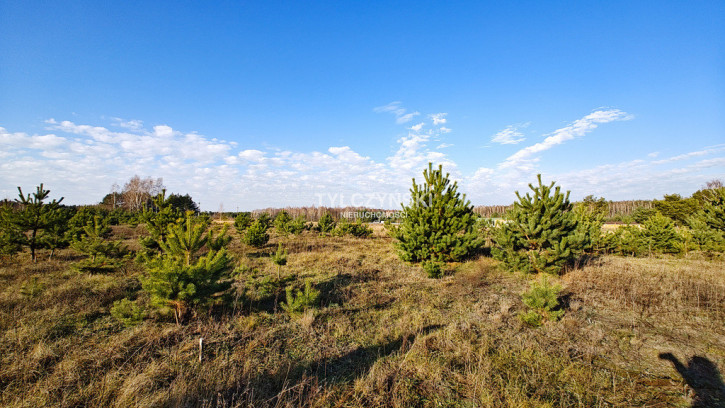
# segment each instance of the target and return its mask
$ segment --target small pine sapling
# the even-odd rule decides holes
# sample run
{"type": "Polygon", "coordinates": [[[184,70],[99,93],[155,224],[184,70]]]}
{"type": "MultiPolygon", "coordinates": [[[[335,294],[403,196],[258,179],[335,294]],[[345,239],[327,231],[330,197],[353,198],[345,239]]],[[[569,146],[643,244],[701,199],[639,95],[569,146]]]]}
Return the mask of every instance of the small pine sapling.
{"type": "Polygon", "coordinates": [[[36,254],[36,250],[43,247],[41,239],[42,234],[57,223],[64,221],[62,212],[58,210],[63,198],[46,203],[50,190],[44,190],[42,182],[36,189],[36,193],[24,195],[21,187],[18,187],[19,199],[14,200],[18,207],[18,210],[12,210],[5,214],[6,219],[3,224],[9,224],[9,230],[17,232],[15,244],[29,248],[31,253],[31,258],[34,263],[37,259],[36,254]]]}
{"type": "Polygon", "coordinates": [[[429,278],[433,278],[437,279],[443,277],[445,269],[445,263],[433,260],[423,261],[422,266],[423,269],[426,273],[429,278]]]}
{"type": "Polygon", "coordinates": [[[242,236],[248,227],[252,224],[253,220],[252,221],[251,213],[247,212],[239,213],[235,219],[234,224],[235,228],[240,236],[242,236]]]}
{"type": "Polygon", "coordinates": [[[97,215],[84,228],[84,232],[79,239],[74,240],[70,245],[73,249],[86,255],[88,258],[76,264],[75,267],[79,272],[98,273],[111,272],[120,266],[121,262],[117,260],[126,253],[126,248],[122,246],[121,241],[110,241],[111,232],[110,228],[102,217],[97,215]]]}
{"type": "Polygon", "coordinates": [[[318,222],[317,227],[318,231],[323,235],[330,233],[335,229],[336,224],[333,218],[329,213],[325,213],[318,222]]]}
{"type": "Polygon", "coordinates": [[[289,232],[289,226],[292,220],[287,211],[283,210],[279,213],[278,213],[274,220],[274,226],[276,231],[278,235],[286,236],[289,232]]]}
{"type": "Polygon", "coordinates": [[[172,205],[170,200],[166,196],[166,190],[164,189],[153,199],[151,208],[146,208],[140,216],[141,221],[145,223],[149,236],[139,239],[139,243],[145,248],[146,256],[156,254],[161,250],[161,246],[166,240],[170,226],[176,223],[184,218],[184,213],[172,205]]]}
{"type": "Polygon", "coordinates": [[[560,319],[564,313],[559,304],[559,295],[562,289],[558,284],[551,285],[548,281],[547,277],[543,276],[540,281],[533,281],[530,285],[530,290],[522,294],[523,303],[530,309],[518,315],[521,321],[533,327],[539,327],[546,321],[555,321],[560,319]]]}
{"type": "Polygon", "coordinates": [[[681,248],[681,238],[676,229],[674,221],[658,212],[644,222],[644,228],[641,233],[644,242],[647,247],[650,254],[655,253],[677,253],[681,248]]]}
{"type": "Polygon", "coordinates": [[[110,310],[110,314],[117,320],[122,323],[126,327],[132,327],[141,323],[146,315],[146,311],[134,302],[126,298],[114,302],[110,310]]]}
{"type": "Polygon", "coordinates": [[[287,225],[287,231],[292,234],[297,235],[302,233],[306,228],[307,230],[307,225],[306,220],[304,216],[299,216],[290,221],[287,225]]]}
{"type": "Polygon", "coordinates": [[[244,242],[247,244],[257,248],[260,248],[267,244],[269,240],[269,234],[267,233],[268,225],[264,220],[258,219],[251,224],[251,226],[247,230],[244,237],[244,242]]]}
{"type": "Polygon", "coordinates": [[[281,243],[279,243],[276,253],[271,254],[271,259],[276,266],[277,264],[277,279],[280,280],[281,276],[281,267],[287,264],[287,250],[283,248],[281,243]]]}
{"type": "Polygon", "coordinates": [[[197,217],[188,212],[186,220],[170,225],[165,242],[160,242],[161,254],[146,261],[147,272],[141,279],[142,287],[150,296],[151,304],[162,310],[171,309],[177,324],[180,324],[189,309],[205,305],[210,305],[219,299],[218,295],[224,293],[231,287],[232,281],[230,276],[234,266],[224,247],[219,250],[210,250],[204,254],[202,250],[208,241],[208,235],[205,235],[210,223],[209,218],[197,217]]]}
{"type": "Polygon", "coordinates": [[[66,208],[59,208],[55,210],[59,213],[57,216],[57,221],[48,227],[41,236],[40,239],[42,246],[50,250],[49,259],[52,259],[56,250],[66,248],[70,246],[71,240],[69,232],[68,223],[72,216],[72,211],[66,208]]]}
{"type": "Polygon", "coordinates": [[[317,290],[312,286],[312,282],[308,279],[305,283],[304,290],[297,290],[296,295],[292,286],[288,286],[286,289],[286,300],[281,305],[282,309],[286,311],[289,314],[294,316],[304,312],[316,305],[320,294],[319,290],[317,290]]]}

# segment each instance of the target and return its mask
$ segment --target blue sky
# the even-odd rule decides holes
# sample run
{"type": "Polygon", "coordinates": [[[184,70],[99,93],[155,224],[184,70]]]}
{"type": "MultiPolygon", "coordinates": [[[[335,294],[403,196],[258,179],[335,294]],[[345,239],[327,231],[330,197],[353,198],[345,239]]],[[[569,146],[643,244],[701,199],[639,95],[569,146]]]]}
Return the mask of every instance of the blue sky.
{"type": "Polygon", "coordinates": [[[407,195],[411,176],[419,177],[428,160],[445,165],[474,204],[506,204],[539,173],[572,191],[573,199],[592,194],[610,199],[656,198],[673,191],[687,196],[713,178],[725,178],[725,3],[721,1],[675,2],[419,2],[217,2],[45,2],[0,0],[0,197],[14,198],[16,185],[29,189],[41,182],[70,203],[92,203],[135,174],[162,178],[171,192],[189,193],[207,209],[250,209],[271,206],[359,204],[392,208],[407,195]]]}

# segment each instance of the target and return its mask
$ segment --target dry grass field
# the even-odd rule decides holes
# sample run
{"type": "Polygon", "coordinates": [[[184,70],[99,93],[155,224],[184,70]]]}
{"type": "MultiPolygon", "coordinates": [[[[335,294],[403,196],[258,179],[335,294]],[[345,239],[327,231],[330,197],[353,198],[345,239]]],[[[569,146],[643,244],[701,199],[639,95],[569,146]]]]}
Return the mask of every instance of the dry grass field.
{"type": "MultiPolygon", "coordinates": [[[[25,253],[15,262],[5,260],[0,269],[0,405],[10,407],[77,406],[100,407],[219,407],[673,407],[712,406],[722,385],[721,374],[725,369],[725,264],[722,259],[605,257],[564,275],[566,315],[535,330],[521,323],[516,314],[524,308],[519,294],[528,287],[527,277],[500,271],[495,260],[483,257],[453,266],[448,276],[438,280],[426,278],[420,268],[400,262],[389,238],[378,229],[372,238],[320,237],[309,232],[297,237],[275,238],[263,249],[244,248],[235,237],[231,248],[238,262],[249,268],[236,278],[237,301],[202,314],[182,325],[150,319],[128,329],[110,317],[109,309],[115,300],[139,296],[139,267],[130,261],[125,269],[109,275],[81,275],[69,267],[78,257],[65,250],[54,259],[30,264],[25,253]],[[289,263],[281,269],[284,283],[300,285],[310,278],[322,294],[319,309],[291,318],[279,307],[280,295],[265,289],[265,276],[276,276],[276,268],[268,258],[280,240],[289,250],[289,263]],[[199,337],[204,339],[203,360],[199,361],[199,337]]],[[[115,228],[133,246],[134,229],[115,228]]]]}

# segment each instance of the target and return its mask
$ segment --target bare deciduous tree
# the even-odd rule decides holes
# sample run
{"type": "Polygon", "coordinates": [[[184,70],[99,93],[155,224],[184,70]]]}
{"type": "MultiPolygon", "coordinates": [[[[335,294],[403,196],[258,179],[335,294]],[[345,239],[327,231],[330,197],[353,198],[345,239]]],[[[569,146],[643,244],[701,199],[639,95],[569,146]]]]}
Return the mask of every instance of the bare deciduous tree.
{"type": "Polygon", "coordinates": [[[704,188],[709,190],[713,190],[718,189],[723,187],[723,182],[718,179],[714,179],[707,182],[706,183],[704,188]]]}
{"type": "Polygon", "coordinates": [[[154,178],[148,177],[143,179],[137,175],[135,175],[125,184],[122,193],[124,205],[126,208],[132,211],[138,211],[142,209],[144,205],[154,196],[161,192],[164,187],[162,178],[152,179],[154,178]]]}

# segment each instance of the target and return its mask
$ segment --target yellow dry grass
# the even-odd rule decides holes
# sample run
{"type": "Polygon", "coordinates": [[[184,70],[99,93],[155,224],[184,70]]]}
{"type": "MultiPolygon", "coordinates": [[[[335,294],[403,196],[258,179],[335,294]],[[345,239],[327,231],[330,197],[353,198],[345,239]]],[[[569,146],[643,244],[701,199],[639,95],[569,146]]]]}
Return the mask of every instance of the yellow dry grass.
{"type": "Polygon", "coordinates": [[[137,295],[139,267],[133,265],[113,275],[78,275],[68,267],[75,257],[63,251],[56,260],[34,263],[5,261],[0,270],[0,404],[7,407],[74,406],[113,407],[141,406],[260,407],[542,407],[687,406],[691,403],[684,379],[658,353],[671,352],[683,362],[695,355],[708,359],[722,372],[725,366],[725,269],[722,261],[668,258],[634,259],[607,257],[563,277],[568,303],[565,318],[535,330],[521,324],[516,315],[523,307],[519,295],[527,286],[527,277],[501,272],[493,260],[484,257],[451,266],[450,274],[439,280],[427,279],[419,267],[400,262],[381,226],[375,226],[374,238],[321,237],[307,232],[301,236],[275,237],[264,249],[249,249],[235,239],[231,247],[239,262],[257,271],[240,277],[237,287],[245,287],[264,276],[276,276],[276,269],[268,257],[280,241],[289,251],[288,265],[282,268],[283,280],[298,285],[311,278],[322,294],[320,308],[296,317],[285,315],[273,298],[248,292],[231,305],[211,310],[180,327],[169,321],[148,320],[136,327],[126,329],[111,318],[108,311],[114,300],[137,295]],[[40,292],[29,296],[19,290],[35,276],[40,292]],[[198,361],[198,337],[205,338],[204,360],[198,361]]]}

